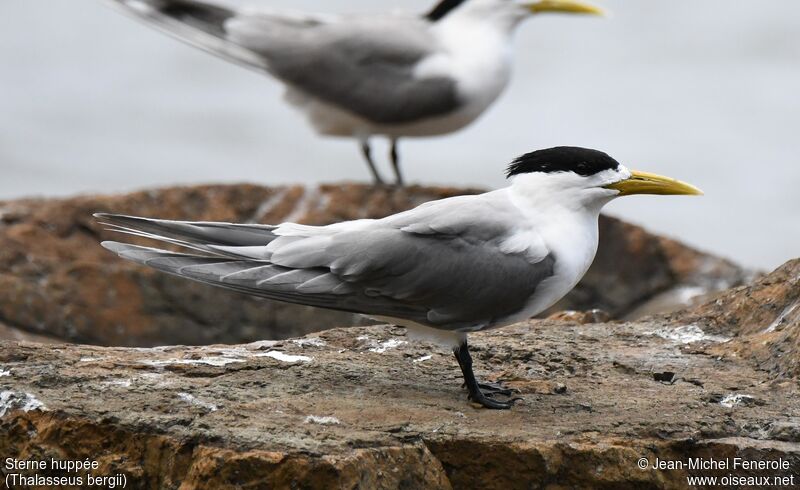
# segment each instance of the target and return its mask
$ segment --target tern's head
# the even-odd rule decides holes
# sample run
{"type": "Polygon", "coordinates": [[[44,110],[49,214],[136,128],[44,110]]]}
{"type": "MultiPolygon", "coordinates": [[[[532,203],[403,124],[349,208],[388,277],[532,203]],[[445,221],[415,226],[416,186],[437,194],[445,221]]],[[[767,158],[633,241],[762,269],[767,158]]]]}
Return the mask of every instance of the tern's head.
{"type": "Polygon", "coordinates": [[[605,13],[599,8],[592,5],[574,0],[544,0],[533,2],[520,2],[513,0],[442,0],[426,15],[427,19],[433,22],[437,22],[448,17],[452,14],[456,16],[468,16],[487,21],[497,21],[512,27],[529,16],[544,13],[556,13],[602,15],[605,13]]]}
{"type": "Polygon", "coordinates": [[[596,150],[574,147],[556,147],[550,149],[535,151],[522,156],[511,163],[508,169],[508,176],[513,182],[513,186],[537,201],[546,202],[555,202],[572,207],[587,207],[599,209],[614,198],[628,195],[643,194],[676,195],[698,195],[703,193],[694,186],[670,178],[648,173],[630,170],[605,153],[596,150]]]}

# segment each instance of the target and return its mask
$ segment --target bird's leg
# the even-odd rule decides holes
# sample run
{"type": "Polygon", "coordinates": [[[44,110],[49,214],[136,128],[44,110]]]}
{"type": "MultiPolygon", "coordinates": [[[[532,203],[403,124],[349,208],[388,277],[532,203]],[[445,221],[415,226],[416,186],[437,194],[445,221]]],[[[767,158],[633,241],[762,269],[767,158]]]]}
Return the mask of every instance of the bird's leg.
{"type": "Polygon", "coordinates": [[[390,155],[391,161],[395,175],[396,179],[396,187],[404,187],[404,182],[401,171],[399,166],[399,162],[398,143],[396,139],[391,139],[391,148],[390,155]]]}
{"type": "MultiPolygon", "coordinates": [[[[469,351],[467,342],[466,341],[458,347],[454,349],[454,354],[458,362],[463,374],[465,383],[469,393],[468,398],[472,401],[481,405],[486,408],[495,409],[510,409],[518,398],[515,398],[504,402],[492,399],[492,396],[496,394],[505,394],[506,389],[495,389],[490,385],[483,385],[476,380],[472,367],[472,359],[469,351]],[[487,387],[486,391],[482,391],[482,387],[487,387]]],[[[514,392],[508,392],[509,395],[514,392]]]]}
{"type": "Polygon", "coordinates": [[[377,170],[373,161],[371,147],[368,140],[367,142],[366,140],[362,142],[362,152],[374,179],[374,183],[377,185],[383,185],[384,182],[377,170]]]}

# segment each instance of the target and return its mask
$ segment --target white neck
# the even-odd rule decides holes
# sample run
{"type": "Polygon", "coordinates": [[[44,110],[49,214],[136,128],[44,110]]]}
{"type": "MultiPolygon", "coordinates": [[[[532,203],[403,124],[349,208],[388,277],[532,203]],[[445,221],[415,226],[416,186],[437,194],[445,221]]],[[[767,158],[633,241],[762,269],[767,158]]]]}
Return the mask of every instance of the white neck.
{"type": "Polygon", "coordinates": [[[478,15],[478,7],[471,0],[432,26],[432,31],[439,45],[438,53],[422,62],[416,69],[416,74],[421,77],[444,76],[455,79],[460,97],[468,103],[461,109],[466,119],[472,121],[485,111],[500,95],[510,81],[513,60],[512,35],[516,22],[510,22],[507,16],[496,14],[487,17],[478,15]]]}
{"type": "Polygon", "coordinates": [[[531,230],[540,239],[546,253],[554,255],[556,259],[554,276],[543,283],[537,290],[536,300],[527,306],[522,315],[535,315],[548,308],[574,288],[587,271],[595,257],[599,240],[598,220],[601,208],[616,196],[616,192],[592,187],[574,185],[578,178],[573,174],[547,174],[535,173],[514,176],[512,185],[505,189],[511,201],[526,217],[526,223],[520,228],[531,230]]]}

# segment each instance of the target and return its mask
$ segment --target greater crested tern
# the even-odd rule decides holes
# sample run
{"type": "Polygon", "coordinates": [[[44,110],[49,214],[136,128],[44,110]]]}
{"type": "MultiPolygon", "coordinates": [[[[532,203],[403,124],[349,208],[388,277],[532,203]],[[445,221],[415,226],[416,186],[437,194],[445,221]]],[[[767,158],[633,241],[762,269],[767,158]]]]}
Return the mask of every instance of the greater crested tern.
{"type": "Polygon", "coordinates": [[[370,143],[371,136],[386,136],[391,142],[391,159],[398,185],[403,185],[397,148],[398,138],[433,136],[455,132],[473,122],[497,99],[510,80],[512,62],[511,37],[517,25],[531,15],[548,12],[600,14],[599,8],[572,0],[546,0],[530,3],[517,3],[511,0],[443,0],[425,16],[402,14],[360,15],[331,15],[234,8],[191,0],[108,0],[118,8],[194,46],[233,62],[273,76],[286,85],[286,100],[304,112],[317,132],[324,135],[357,138],[376,184],[384,182],[373,161],[370,143]]]}
{"type": "Polygon", "coordinates": [[[497,385],[479,384],[473,373],[466,334],[496,328],[529,319],[556,303],[578,283],[593,261],[598,245],[598,220],[601,208],[616,197],[638,194],[693,195],[702,193],[691,185],[654,174],[631,171],[601,151],[570,147],[561,147],[531,152],[515,160],[508,169],[511,186],[479,195],[455,197],[429,202],[417,208],[381,219],[365,219],[322,226],[310,226],[291,223],[272,225],[169,221],[107,214],[96,214],[98,221],[112,230],[153,239],[190,249],[192,253],[179,253],[115,242],[103,242],[103,246],[122,257],[180,277],[275,300],[358,313],[405,327],[453,348],[472,401],[489,408],[509,408],[513,403],[511,392],[497,385]]]}

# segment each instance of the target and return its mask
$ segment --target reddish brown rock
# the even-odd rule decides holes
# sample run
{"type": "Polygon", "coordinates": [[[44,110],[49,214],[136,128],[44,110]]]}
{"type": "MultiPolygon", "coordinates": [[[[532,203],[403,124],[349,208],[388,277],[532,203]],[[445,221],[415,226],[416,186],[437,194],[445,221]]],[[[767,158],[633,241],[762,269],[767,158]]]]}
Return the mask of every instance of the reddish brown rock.
{"type": "MultiPolygon", "coordinates": [[[[98,245],[101,240],[115,238],[93,222],[92,213],[100,211],[175,219],[276,223],[289,220],[315,224],[388,215],[431,200],[477,191],[460,189],[411,187],[404,189],[344,184],[306,188],[297,186],[271,188],[248,185],[182,187],[113,196],[90,196],[67,199],[40,199],[0,202],[0,323],[23,332],[75,342],[108,345],[143,346],[182,344],[234,343],[292,337],[335,326],[357,324],[362,320],[352,315],[254,299],[160,274],[115,258],[98,245]]],[[[578,310],[601,308],[615,317],[627,317],[671,309],[685,302],[687,289],[695,294],[718,290],[741,283],[748,273],[726,261],[696,251],[611,218],[601,220],[601,244],[596,262],[582,284],[556,308],[578,310]]]]}
{"type": "Polygon", "coordinates": [[[731,355],[753,360],[755,365],[777,377],[800,377],[800,260],[792,260],[773,273],[760,279],[752,285],[731,290],[719,295],[712,300],[695,308],[671,317],[670,321],[696,325],[707,331],[731,337],[732,341],[719,351],[719,355],[731,355]]]}
{"type": "MultiPolygon", "coordinates": [[[[543,320],[470,336],[479,377],[504,380],[521,391],[522,400],[510,411],[490,411],[469,405],[452,354],[434,345],[409,342],[402,329],[378,326],[330,330],[297,340],[267,341],[247,345],[138,349],[0,342],[0,455],[23,460],[50,458],[99,461],[103,475],[125,474],[130,488],[488,488],[627,488],[686,489],[688,475],[787,478],[800,474],[800,385],[786,373],[766,372],[723,335],[756,336],[766,321],[795,304],[799,260],[749,287],[725,292],[717,301],[689,311],[635,322],[595,323],[543,320]],[[643,457],[649,463],[703,459],[785,462],[787,469],[656,470],[637,466],[643,457]]],[[[797,358],[789,346],[771,345],[797,358]]]]}

